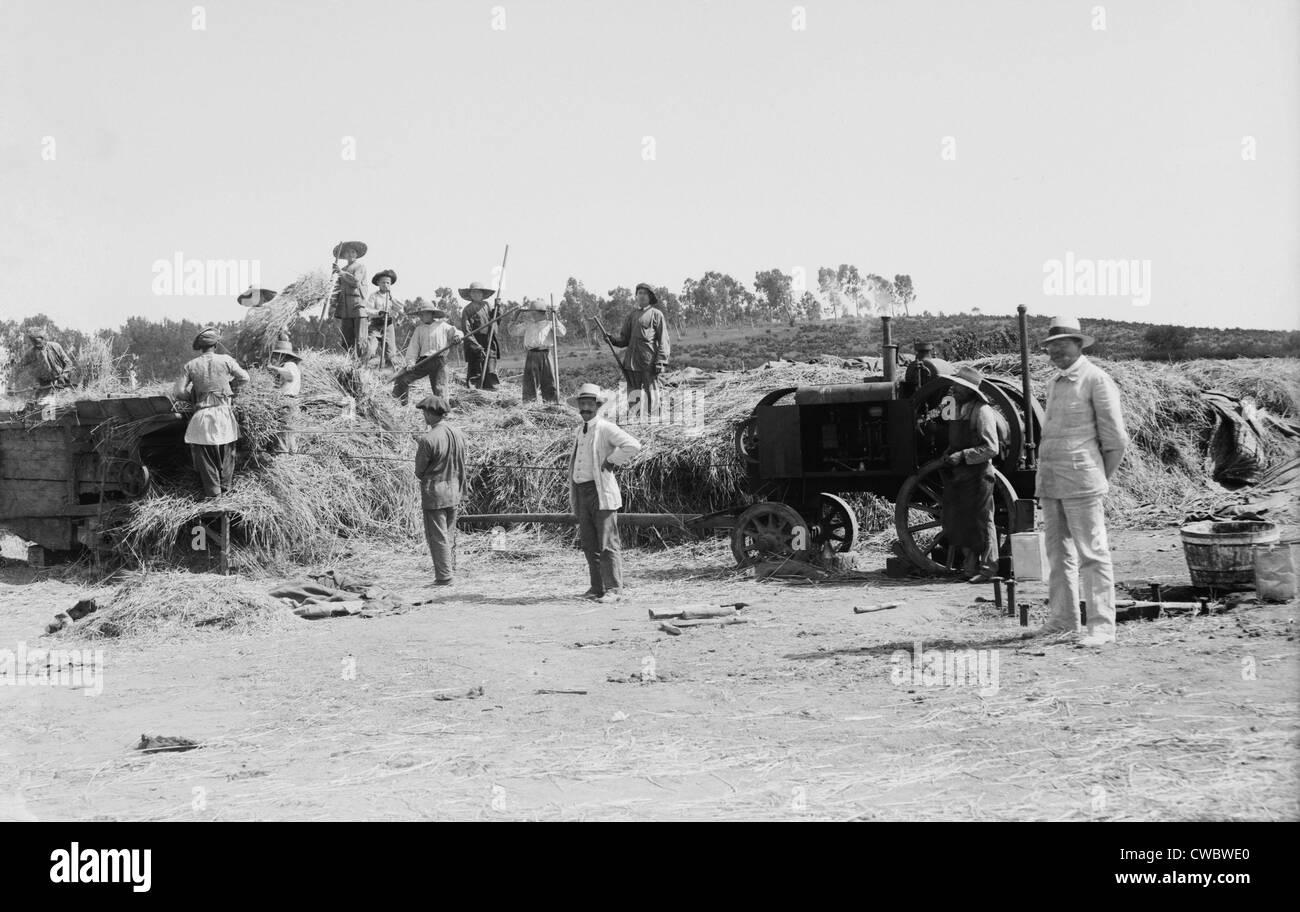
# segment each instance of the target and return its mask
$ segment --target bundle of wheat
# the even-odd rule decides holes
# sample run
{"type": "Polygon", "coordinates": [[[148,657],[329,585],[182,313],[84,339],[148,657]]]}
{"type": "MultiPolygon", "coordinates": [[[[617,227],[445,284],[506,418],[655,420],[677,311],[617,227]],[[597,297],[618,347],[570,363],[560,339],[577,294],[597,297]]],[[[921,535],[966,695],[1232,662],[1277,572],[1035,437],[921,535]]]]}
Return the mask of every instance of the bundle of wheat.
{"type": "Polygon", "coordinates": [[[276,340],[305,312],[310,312],[312,308],[320,308],[330,289],[330,278],[322,269],[304,274],[284,289],[266,305],[250,308],[240,326],[232,353],[241,364],[256,364],[265,362],[276,340]]]}
{"type": "Polygon", "coordinates": [[[262,585],[235,577],[170,571],[138,571],[124,574],[122,581],[110,594],[96,598],[100,606],[81,620],[62,629],[57,635],[66,638],[140,638],[155,635],[175,636],[189,630],[209,628],[255,632],[290,627],[301,623],[289,607],[267,594],[262,585]]]}

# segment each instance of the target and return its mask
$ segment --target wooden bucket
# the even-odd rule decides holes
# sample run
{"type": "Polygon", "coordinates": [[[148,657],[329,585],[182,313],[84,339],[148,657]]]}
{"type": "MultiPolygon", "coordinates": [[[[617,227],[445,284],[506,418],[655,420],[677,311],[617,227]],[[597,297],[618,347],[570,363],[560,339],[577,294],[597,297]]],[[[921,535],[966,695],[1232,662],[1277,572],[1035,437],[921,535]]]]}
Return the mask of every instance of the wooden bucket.
{"type": "Polygon", "coordinates": [[[1280,535],[1275,524],[1262,521],[1203,521],[1184,525],[1180,531],[1183,547],[1193,587],[1223,590],[1250,589],[1254,588],[1254,546],[1278,542],[1280,535]]]}

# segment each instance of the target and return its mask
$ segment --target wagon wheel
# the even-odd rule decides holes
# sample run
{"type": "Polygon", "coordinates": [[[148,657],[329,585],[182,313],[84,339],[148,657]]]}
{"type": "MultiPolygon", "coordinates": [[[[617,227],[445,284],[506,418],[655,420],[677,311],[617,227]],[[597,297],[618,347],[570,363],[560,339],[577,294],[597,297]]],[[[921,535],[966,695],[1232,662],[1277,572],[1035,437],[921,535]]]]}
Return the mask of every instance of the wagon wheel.
{"type": "Polygon", "coordinates": [[[130,498],[136,498],[142,496],[149,488],[151,477],[148,468],[141,463],[132,461],[124,461],[117,472],[117,482],[125,495],[130,498]]]}
{"type": "Polygon", "coordinates": [[[834,551],[843,553],[851,551],[857,542],[859,531],[858,519],[855,512],[843,499],[830,493],[822,492],[814,512],[806,517],[810,524],[810,541],[819,549],[828,542],[834,551]]]}
{"type": "Polygon", "coordinates": [[[746,509],[738,518],[731,537],[731,547],[738,566],[749,566],[761,560],[787,558],[804,561],[809,553],[809,530],[806,522],[794,508],[780,502],[761,502],[746,509]]]}
{"type": "MultiPolygon", "coordinates": [[[[939,573],[947,572],[948,567],[930,557],[930,553],[942,531],[942,504],[943,480],[939,470],[943,463],[942,458],[926,464],[917,474],[909,477],[901,487],[895,503],[895,526],[900,545],[906,557],[918,568],[939,573]]],[[[1010,525],[1017,496],[1010,482],[1002,473],[994,470],[994,520],[999,542],[999,553],[1006,551],[1004,545],[1011,530],[1010,525]]]]}
{"type": "Polygon", "coordinates": [[[789,394],[796,392],[796,387],[776,389],[762,397],[756,405],[753,413],[736,426],[735,447],[737,456],[740,462],[748,467],[757,468],[758,463],[757,408],[772,405],[789,394]]]}

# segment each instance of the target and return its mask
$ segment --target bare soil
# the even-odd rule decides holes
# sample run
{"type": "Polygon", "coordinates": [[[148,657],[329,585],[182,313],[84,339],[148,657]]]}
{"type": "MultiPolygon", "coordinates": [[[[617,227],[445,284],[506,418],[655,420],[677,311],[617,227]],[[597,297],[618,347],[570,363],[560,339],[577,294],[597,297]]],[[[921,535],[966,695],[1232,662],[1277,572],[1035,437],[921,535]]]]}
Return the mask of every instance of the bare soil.
{"type": "MultiPolygon", "coordinates": [[[[1095,651],[1033,637],[992,607],[990,586],[871,578],[847,583],[755,582],[734,569],[724,543],[626,553],[629,597],[615,606],[582,601],[586,567],[579,552],[553,543],[504,555],[486,550],[484,536],[464,536],[457,585],[433,588],[428,555],[414,550],[348,563],[350,570],[381,572],[386,584],[438,601],[395,616],[307,621],[283,633],[196,632],[180,637],[87,642],[41,636],[52,615],[71,606],[85,586],[65,570],[36,571],[9,559],[0,571],[0,648],[92,647],[104,650],[104,689],[97,697],[66,686],[1,687],[0,818],[85,820],[378,819],[1076,819],[1080,820],[1297,819],[1299,684],[1294,602],[1122,625],[1118,644],[1095,651]],[[996,650],[998,685],[896,683],[918,640],[925,648],[996,650]],[[647,607],[746,601],[743,625],[691,627],[672,637],[647,618],[647,607]],[[142,734],[186,737],[203,745],[189,752],[144,754],[134,749],[142,734]],[[856,615],[853,606],[900,606],[856,615]]],[[[1188,582],[1176,531],[1115,533],[1116,578],[1188,582]]],[[[1025,583],[1021,590],[1040,621],[1044,584],[1025,583]]]]}

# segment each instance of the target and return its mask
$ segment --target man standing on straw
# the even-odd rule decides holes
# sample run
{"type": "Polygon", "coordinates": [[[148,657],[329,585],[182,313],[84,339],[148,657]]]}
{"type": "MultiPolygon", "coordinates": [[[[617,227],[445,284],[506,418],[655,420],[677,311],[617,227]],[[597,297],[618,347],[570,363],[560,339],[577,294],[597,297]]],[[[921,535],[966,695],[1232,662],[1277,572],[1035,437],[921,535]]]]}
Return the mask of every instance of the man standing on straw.
{"type": "MultiPolygon", "coordinates": [[[[552,331],[552,310],[539,300],[528,302],[523,311],[517,311],[515,319],[523,312],[528,312],[528,321],[522,324],[512,321],[509,329],[512,334],[522,336],[526,354],[522,384],[523,388],[522,397],[524,403],[534,403],[539,388],[545,402],[558,402],[555,368],[551,357],[552,331]]],[[[566,328],[557,318],[554,322],[554,336],[562,337],[566,335],[566,328]]]]}
{"type": "Polygon", "coordinates": [[[614,470],[627,465],[640,449],[640,443],[617,425],[599,416],[598,412],[608,398],[596,384],[587,383],[567,402],[579,410],[583,425],[576,430],[569,468],[571,507],[578,521],[580,541],[589,566],[590,586],[583,597],[609,602],[620,600],[622,589],[621,541],[617,523],[617,513],[622,506],[621,492],[614,470]]]}
{"type": "Polygon", "coordinates": [[[395,322],[402,313],[401,305],[392,295],[390,290],[397,280],[395,270],[385,269],[375,274],[371,281],[377,288],[366,301],[365,308],[369,315],[368,346],[367,359],[380,358],[377,368],[392,367],[397,356],[395,334],[395,322]]]}
{"type": "MultiPolygon", "coordinates": [[[[659,403],[661,387],[659,377],[666,367],[670,354],[670,340],[665,316],[657,307],[657,295],[647,283],[639,283],[635,290],[638,309],[629,314],[617,334],[607,334],[607,338],[615,346],[628,349],[623,365],[629,386],[636,385],[643,415],[650,415],[659,403]]],[[[633,400],[633,390],[629,389],[629,406],[633,400]]]]}
{"type": "Polygon", "coordinates": [[[1094,647],[1115,641],[1115,599],[1112,564],[1104,521],[1103,496],[1109,492],[1109,480],[1121,464],[1129,439],[1122,418],[1119,391],[1111,378],[1081,353],[1095,341],[1082,332],[1077,319],[1056,317],[1043,344],[1057,372],[1048,382],[1045,420],[1039,451],[1036,492],[1043,509],[1048,567],[1049,617],[1039,632],[1046,634],[1077,633],[1080,626],[1078,608],[1081,594],[1086,603],[1087,633],[1080,644],[1094,647]],[[1082,566],[1082,591],[1080,587],[1080,562],[1082,566]]]}
{"type": "Polygon", "coordinates": [[[425,534],[435,570],[435,585],[448,585],[452,583],[456,564],[455,553],[457,512],[466,483],[465,444],[462,434],[443,420],[450,410],[447,400],[438,395],[429,395],[417,403],[430,430],[419,440],[415,460],[415,473],[420,484],[425,534]]]}
{"type": "Polygon", "coordinates": [[[364,327],[366,320],[365,295],[366,267],[361,261],[368,249],[365,243],[357,241],[347,241],[334,246],[333,253],[336,260],[341,257],[346,261],[341,268],[336,262],[333,268],[334,290],[331,300],[332,304],[331,315],[338,319],[345,349],[359,355],[363,353],[367,342],[364,327]]]}
{"type": "Polygon", "coordinates": [[[195,337],[192,346],[200,355],[185,364],[184,370],[186,391],[194,403],[195,411],[187,427],[184,439],[190,447],[194,467],[199,476],[205,498],[214,498],[228,491],[233,481],[235,445],[240,433],[231,403],[236,388],[250,380],[249,374],[232,357],[215,353],[220,336],[215,328],[206,328],[195,337]]]}
{"type": "Polygon", "coordinates": [[[21,365],[26,376],[25,383],[33,384],[32,388],[37,392],[36,399],[42,399],[57,390],[69,386],[73,363],[60,343],[48,339],[46,329],[36,328],[28,331],[28,336],[33,346],[26,354],[21,365]]]}
{"type": "Polygon", "coordinates": [[[500,353],[499,339],[488,324],[493,315],[487,302],[496,292],[488,286],[474,281],[469,287],[458,289],[460,297],[470,302],[461,312],[461,327],[465,340],[464,352],[467,364],[467,380],[470,387],[479,388],[481,379],[483,388],[491,390],[497,389],[499,382],[496,372],[496,363],[500,353]],[[484,371],[486,360],[486,375],[484,371]]]}
{"type": "Polygon", "coordinates": [[[416,301],[415,312],[422,321],[415,328],[409,341],[406,353],[410,366],[397,375],[394,381],[393,395],[403,403],[407,403],[410,386],[424,376],[429,378],[433,396],[445,396],[447,384],[446,350],[463,339],[462,334],[446,320],[446,312],[439,305],[431,303],[420,297],[416,301]]]}

